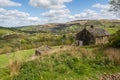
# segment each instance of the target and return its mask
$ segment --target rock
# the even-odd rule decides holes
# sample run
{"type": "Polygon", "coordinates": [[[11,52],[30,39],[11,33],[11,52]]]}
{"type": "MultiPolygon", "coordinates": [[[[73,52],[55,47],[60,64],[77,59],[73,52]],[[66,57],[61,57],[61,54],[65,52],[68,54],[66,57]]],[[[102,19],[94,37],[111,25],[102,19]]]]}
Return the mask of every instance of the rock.
{"type": "Polygon", "coordinates": [[[116,74],[110,74],[108,75],[109,74],[104,74],[100,80],[120,80],[120,73],[116,74]]]}
{"type": "Polygon", "coordinates": [[[35,50],[35,56],[40,56],[41,55],[41,51],[35,50]]]}
{"type": "Polygon", "coordinates": [[[52,49],[51,47],[47,46],[42,46],[38,48],[35,50],[35,56],[39,56],[48,51],[52,49]]]}

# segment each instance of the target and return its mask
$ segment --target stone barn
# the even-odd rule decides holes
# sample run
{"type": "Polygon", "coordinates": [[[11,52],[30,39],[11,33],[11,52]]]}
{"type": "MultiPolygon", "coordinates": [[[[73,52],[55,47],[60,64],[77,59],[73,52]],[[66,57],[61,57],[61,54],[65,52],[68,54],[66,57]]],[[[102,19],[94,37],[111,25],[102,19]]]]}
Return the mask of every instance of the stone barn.
{"type": "Polygon", "coordinates": [[[76,45],[78,46],[89,45],[93,44],[97,45],[100,44],[104,44],[108,42],[109,34],[107,31],[101,28],[94,28],[94,26],[90,26],[92,27],[88,29],[86,28],[85,28],[78,33],[76,35],[76,45]]]}

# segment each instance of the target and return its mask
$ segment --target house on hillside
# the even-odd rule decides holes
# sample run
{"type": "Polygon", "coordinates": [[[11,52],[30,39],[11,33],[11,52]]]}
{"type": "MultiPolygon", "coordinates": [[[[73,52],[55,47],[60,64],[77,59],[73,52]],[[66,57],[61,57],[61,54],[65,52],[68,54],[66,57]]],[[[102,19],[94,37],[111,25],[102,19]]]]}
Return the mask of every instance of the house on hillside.
{"type": "Polygon", "coordinates": [[[108,42],[109,34],[107,31],[101,28],[94,28],[94,26],[90,26],[92,27],[88,29],[85,28],[78,33],[76,35],[76,45],[78,46],[89,45],[93,44],[97,45],[100,44],[104,44],[108,42]]]}

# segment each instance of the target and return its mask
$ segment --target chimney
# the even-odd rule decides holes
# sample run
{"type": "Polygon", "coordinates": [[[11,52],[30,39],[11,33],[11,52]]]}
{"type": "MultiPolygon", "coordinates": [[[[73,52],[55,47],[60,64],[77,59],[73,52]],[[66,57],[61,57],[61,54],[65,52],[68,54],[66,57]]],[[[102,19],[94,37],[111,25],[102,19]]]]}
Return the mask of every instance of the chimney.
{"type": "Polygon", "coordinates": [[[92,25],[89,27],[93,29],[95,27],[92,25]]]}

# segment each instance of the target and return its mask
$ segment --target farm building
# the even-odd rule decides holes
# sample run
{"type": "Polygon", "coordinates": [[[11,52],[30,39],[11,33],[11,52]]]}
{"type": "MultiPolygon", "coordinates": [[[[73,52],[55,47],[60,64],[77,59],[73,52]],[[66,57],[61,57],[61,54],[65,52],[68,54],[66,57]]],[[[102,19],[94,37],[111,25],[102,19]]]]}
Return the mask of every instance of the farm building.
{"type": "Polygon", "coordinates": [[[104,44],[108,42],[109,34],[107,31],[101,28],[94,28],[94,26],[90,26],[92,27],[88,29],[85,28],[78,33],[76,35],[76,44],[77,46],[88,45],[95,44],[96,45],[100,44],[104,44]]]}

